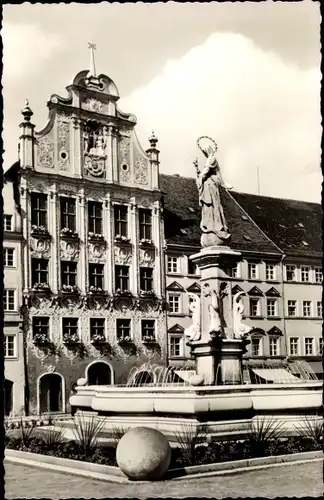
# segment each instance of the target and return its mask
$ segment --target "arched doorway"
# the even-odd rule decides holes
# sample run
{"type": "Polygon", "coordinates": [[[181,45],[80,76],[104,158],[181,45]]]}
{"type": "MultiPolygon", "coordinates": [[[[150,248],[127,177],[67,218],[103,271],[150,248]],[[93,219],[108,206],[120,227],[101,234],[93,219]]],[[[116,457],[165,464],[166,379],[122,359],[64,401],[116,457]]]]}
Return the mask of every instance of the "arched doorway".
{"type": "Polygon", "coordinates": [[[154,380],[153,376],[150,372],[146,371],[142,371],[138,373],[137,373],[135,377],[135,381],[134,385],[136,386],[140,386],[149,384],[153,384],[154,380]]]}
{"type": "Polygon", "coordinates": [[[112,385],[112,370],[111,366],[107,363],[103,362],[94,362],[87,367],[86,373],[86,377],[88,381],[88,385],[112,385]]]}
{"type": "Polygon", "coordinates": [[[39,380],[39,409],[40,413],[53,412],[63,412],[63,397],[62,376],[56,373],[52,373],[43,375],[39,380]]]}
{"type": "Polygon", "coordinates": [[[7,379],[5,379],[4,390],[4,400],[5,416],[9,416],[11,414],[13,407],[13,382],[7,379]]]}

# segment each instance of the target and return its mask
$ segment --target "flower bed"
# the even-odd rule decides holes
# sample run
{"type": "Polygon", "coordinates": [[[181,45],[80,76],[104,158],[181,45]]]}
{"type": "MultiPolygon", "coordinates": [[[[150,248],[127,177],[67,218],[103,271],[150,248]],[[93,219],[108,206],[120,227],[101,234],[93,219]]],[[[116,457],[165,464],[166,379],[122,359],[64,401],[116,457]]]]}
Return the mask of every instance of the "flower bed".
{"type": "MultiPolygon", "coordinates": [[[[195,451],[195,456],[194,463],[188,463],[187,454],[180,448],[173,448],[169,469],[177,469],[185,467],[189,465],[204,465],[252,458],[283,455],[311,451],[317,451],[322,449],[321,445],[317,444],[309,438],[295,437],[291,437],[281,441],[271,440],[264,446],[253,447],[248,441],[238,442],[231,441],[227,442],[214,442],[206,446],[198,446],[195,451]]],[[[111,445],[109,446],[97,445],[94,451],[90,453],[85,453],[75,441],[64,441],[60,443],[51,444],[44,441],[41,436],[35,436],[28,439],[23,443],[21,438],[13,437],[6,438],[6,447],[11,449],[52,456],[89,462],[104,465],[117,466],[116,457],[116,446],[111,445]]]]}

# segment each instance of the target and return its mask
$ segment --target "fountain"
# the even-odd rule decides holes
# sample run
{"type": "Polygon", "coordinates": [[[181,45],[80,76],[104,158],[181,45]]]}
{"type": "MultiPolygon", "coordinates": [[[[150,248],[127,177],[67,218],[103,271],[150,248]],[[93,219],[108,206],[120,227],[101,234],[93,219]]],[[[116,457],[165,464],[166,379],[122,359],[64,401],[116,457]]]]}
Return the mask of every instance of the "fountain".
{"type": "Polygon", "coordinates": [[[206,158],[205,166],[200,170],[196,161],[198,193],[202,212],[201,223],[201,251],[191,258],[201,269],[201,298],[195,295],[192,307],[192,325],[185,331],[195,363],[195,373],[150,365],[131,370],[126,386],[87,386],[80,383],[69,402],[75,411],[105,417],[104,435],[109,437],[115,426],[122,426],[126,429],[143,426],[159,430],[167,437],[171,445],[176,441],[176,435],[183,432],[183,421],[197,428],[204,423],[209,439],[243,439],[249,431],[252,422],[271,416],[282,423],[287,436],[296,433],[296,424],[306,415],[315,414],[314,418],[319,418],[322,402],[322,383],[314,378],[303,364],[276,369],[276,383],[269,379],[266,367],[257,367],[252,378],[243,365],[243,358],[252,328],[242,323],[244,310],[241,300],[242,293],[233,295],[227,284],[226,269],[234,266],[241,258],[241,254],[230,247],[230,236],[220,199],[220,190],[230,188],[223,180],[216,157],[217,145],[207,137],[201,137],[197,143],[206,158]]]}

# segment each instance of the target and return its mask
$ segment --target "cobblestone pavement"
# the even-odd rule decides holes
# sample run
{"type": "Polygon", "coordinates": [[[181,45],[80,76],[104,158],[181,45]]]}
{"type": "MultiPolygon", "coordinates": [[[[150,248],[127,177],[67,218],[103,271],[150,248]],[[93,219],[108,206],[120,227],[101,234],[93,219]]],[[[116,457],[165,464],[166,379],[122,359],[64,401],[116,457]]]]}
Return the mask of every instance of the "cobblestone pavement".
{"type": "Polygon", "coordinates": [[[174,497],[212,497],[216,498],[233,497],[262,497],[273,498],[278,496],[319,497],[323,495],[323,461],[315,461],[303,464],[294,464],[223,476],[204,477],[182,481],[163,481],[158,483],[136,484],[123,484],[111,483],[55,472],[47,471],[32,467],[5,462],[5,479],[6,499],[23,498],[49,498],[53,500],[68,498],[105,498],[118,497],[123,498],[174,497]]]}

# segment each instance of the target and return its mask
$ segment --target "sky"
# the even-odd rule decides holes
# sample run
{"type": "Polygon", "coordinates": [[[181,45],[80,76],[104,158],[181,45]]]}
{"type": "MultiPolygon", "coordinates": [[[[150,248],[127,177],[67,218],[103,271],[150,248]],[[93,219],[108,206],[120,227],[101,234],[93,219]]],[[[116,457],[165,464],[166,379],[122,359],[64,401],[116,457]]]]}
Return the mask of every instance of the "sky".
{"type": "Polygon", "coordinates": [[[224,179],[237,191],[320,202],[322,175],[320,167],[321,122],[320,107],[320,18],[319,3],[306,0],[301,2],[237,2],[129,4],[38,4],[4,5],[3,10],[3,78],[5,170],[17,159],[17,145],[22,108],[27,97],[34,114],[32,120],[37,130],[44,127],[48,113],[46,105],[51,93],[67,96],[65,88],[80,70],[89,69],[88,40],[96,42],[96,69],[114,79],[120,94],[119,108],[123,111],[135,114],[138,120],[137,133],[144,149],[149,147],[147,139],[153,128],[159,139],[161,173],[195,176],[194,161],[204,162],[197,146],[198,137],[208,135],[218,143],[218,158],[224,179]]]}

